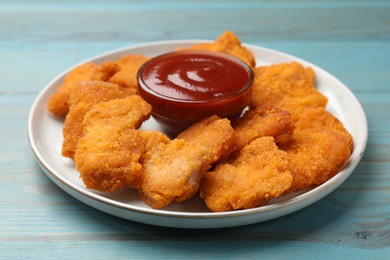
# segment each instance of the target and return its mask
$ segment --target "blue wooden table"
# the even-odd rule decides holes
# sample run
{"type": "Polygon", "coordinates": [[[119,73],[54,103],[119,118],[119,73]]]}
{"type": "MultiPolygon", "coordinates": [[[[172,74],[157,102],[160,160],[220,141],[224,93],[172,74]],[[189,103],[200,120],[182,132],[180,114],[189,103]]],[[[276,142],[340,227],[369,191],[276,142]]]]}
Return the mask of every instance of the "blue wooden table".
{"type": "Polygon", "coordinates": [[[390,253],[390,1],[381,0],[367,1],[360,0],[300,1],[201,0],[197,1],[124,1],[24,1],[0,1],[0,212],[0,258],[111,258],[166,258],[170,259],[199,258],[229,258],[236,259],[259,258],[292,259],[301,257],[327,259],[389,259],[390,253]],[[180,39],[213,39],[226,30],[233,30],[243,42],[267,47],[289,53],[307,60],[325,69],[345,83],[358,98],[366,112],[370,129],[367,149],[361,162],[346,182],[325,198],[295,213],[271,221],[247,226],[214,230],[183,230],[145,225],[117,218],[94,209],[73,198],[52,183],[36,163],[27,139],[27,123],[30,107],[40,91],[54,77],[69,67],[85,59],[109,50],[150,41],[180,39]]]}

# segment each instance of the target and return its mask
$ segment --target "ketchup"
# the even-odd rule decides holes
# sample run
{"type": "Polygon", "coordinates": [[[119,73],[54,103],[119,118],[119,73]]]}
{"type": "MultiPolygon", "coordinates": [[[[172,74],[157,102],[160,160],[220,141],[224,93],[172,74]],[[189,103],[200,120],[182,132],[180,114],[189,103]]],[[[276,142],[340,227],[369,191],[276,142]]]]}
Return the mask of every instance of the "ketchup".
{"type": "Polygon", "coordinates": [[[205,51],[201,52],[182,52],[169,53],[151,61],[144,67],[141,79],[150,90],[168,98],[186,101],[206,101],[218,99],[235,95],[244,90],[251,77],[250,72],[238,62],[235,58],[224,55],[215,55],[215,52],[210,53],[205,51]]]}
{"type": "Polygon", "coordinates": [[[253,82],[253,72],[244,62],[228,54],[211,51],[186,50],[164,54],[151,59],[144,64],[138,72],[138,79],[139,93],[146,101],[152,105],[152,116],[169,132],[178,132],[193,123],[211,115],[230,118],[240,115],[243,109],[250,104],[251,96],[251,86],[253,82]]]}

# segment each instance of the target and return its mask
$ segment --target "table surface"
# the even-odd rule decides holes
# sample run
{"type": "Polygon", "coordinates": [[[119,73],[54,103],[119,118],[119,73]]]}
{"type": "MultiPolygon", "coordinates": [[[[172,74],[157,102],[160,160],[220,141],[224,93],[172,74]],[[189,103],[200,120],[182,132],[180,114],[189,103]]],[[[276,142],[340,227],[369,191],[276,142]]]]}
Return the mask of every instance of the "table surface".
{"type": "Polygon", "coordinates": [[[312,258],[355,258],[384,259],[390,255],[390,14],[390,1],[383,0],[367,1],[360,0],[300,1],[279,0],[275,1],[196,0],[142,1],[24,1],[0,1],[0,182],[0,258],[40,258],[50,257],[73,258],[234,258],[292,258],[305,256],[312,258]],[[346,84],[360,101],[367,115],[369,127],[369,137],[366,151],[359,165],[346,182],[325,198],[295,213],[266,222],[241,227],[206,230],[185,230],[152,226],[124,220],[96,210],[71,197],[50,181],[36,163],[27,138],[27,123],[29,110],[37,95],[50,80],[69,67],[87,58],[114,49],[152,41],[179,39],[213,39],[226,30],[233,30],[243,42],[267,47],[292,54],[322,67],[346,84]]]}

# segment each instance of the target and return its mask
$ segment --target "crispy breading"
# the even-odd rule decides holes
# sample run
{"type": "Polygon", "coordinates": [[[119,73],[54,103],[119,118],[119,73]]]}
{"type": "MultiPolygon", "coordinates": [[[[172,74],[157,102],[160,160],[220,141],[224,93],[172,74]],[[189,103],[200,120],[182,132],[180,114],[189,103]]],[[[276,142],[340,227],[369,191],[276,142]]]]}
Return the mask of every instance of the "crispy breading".
{"type": "Polygon", "coordinates": [[[150,146],[156,146],[170,142],[169,138],[160,132],[151,130],[136,130],[128,127],[124,124],[111,124],[99,123],[92,126],[87,134],[80,139],[75,154],[76,169],[80,172],[80,176],[87,188],[107,192],[114,192],[125,187],[138,189],[140,187],[143,173],[143,157],[151,150],[150,146]]]}
{"type": "Polygon", "coordinates": [[[139,162],[141,156],[144,151],[142,144],[143,140],[141,136],[137,134],[137,130],[125,128],[120,128],[116,125],[97,124],[90,128],[90,132],[80,139],[75,154],[76,169],[80,172],[80,176],[87,188],[107,192],[113,192],[130,185],[138,179],[142,173],[142,166],[139,162]]]}
{"type": "Polygon", "coordinates": [[[212,163],[228,153],[227,148],[233,146],[229,143],[235,139],[234,132],[228,120],[215,117],[207,118],[191,127],[183,132],[181,137],[175,139],[167,144],[158,146],[157,148],[149,152],[143,161],[144,171],[142,177],[142,184],[139,193],[142,199],[149,205],[154,208],[164,208],[174,201],[180,202],[190,198],[198,191],[201,177],[210,167],[212,163]],[[216,132],[216,126],[223,131],[224,135],[220,132],[216,132]]]}
{"type": "Polygon", "coordinates": [[[120,67],[120,70],[111,77],[108,81],[133,90],[135,94],[138,92],[137,79],[137,73],[139,69],[149,58],[145,56],[136,54],[129,54],[123,56],[114,62],[120,67]]]}
{"type": "Polygon", "coordinates": [[[234,151],[237,149],[237,138],[235,132],[231,126],[230,122],[227,118],[221,119],[215,115],[207,118],[199,122],[194,124],[188,129],[179,134],[177,138],[196,143],[205,144],[208,146],[207,154],[205,155],[209,157],[209,162],[212,164],[227,157],[234,151]],[[218,135],[218,138],[215,137],[218,135]]]}
{"type": "Polygon", "coordinates": [[[285,63],[268,66],[259,67],[255,69],[255,79],[253,85],[253,91],[252,104],[254,107],[263,106],[272,106],[287,110],[293,115],[293,110],[299,109],[297,110],[313,107],[325,107],[328,99],[315,88],[315,76],[314,72],[310,67],[306,68],[296,62],[289,63],[285,63]]]}
{"type": "Polygon", "coordinates": [[[229,54],[238,58],[245,62],[248,65],[253,68],[255,67],[255,59],[253,53],[248,49],[242,45],[240,40],[234,33],[230,31],[226,31],[221,35],[212,43],[202,43],[191,46],[189,49],[200,50],[208,50],[222,52],[229,54]]]}
{"type": "Polygon", "coordinates": [[[287,193],[293,191],[300,190],[321,184],[339,172],[347,163],[353,148],[353,139],[340,121],[331,114],[325,110],[328,99],[315,88],[315,76],[314,71],[310,68],[306,68],[295,62],[257,68],[255,73],[256,77],[253,87],[253,98],[252,102],[253,106],[267,106],[272,105],[289,111],[291,115],[292,120],[295,125],[295,129],[290,142],[283,145],[280,144],[280,148],[286,151],[290,162],[290,168],[293,179],[293,183],[287,193]]]}
{"type": "Polygon", "coordinates": [[[307,188],[324,183],[340,171],[346,164],[353,150],[353,140],[351,136],[340,121],[323,108],[313,108],[301,112],[299,120],[296,121],[297,129],[295,130],[290,143],[280,148],[287,152],[290,163],[290,169],[293,176],[293,183],[287,192],[290,192],[307,188]]]}
{"type": "Polygon", "coordinates": [[[108,124],[117,124],[121,123],[129,127],[137,129],[141,126],[141,124],[149,118],[151,113],[152,107],[138,95],[132,95],[127,97],[111,100],[104,102],[100,102],[92,107],[84,117],[83,122],[83,128],[88,131],[88,127],[96,122],[100,122],[108,124]]]}
{"type": "Polygon", "coordinates": [[[142,177],[142,183],[139,192],[140,196],[147,204],[156,209],[165,207],[175,200],[182,201],[193,196],[197,192],[202,174],[208,170],[210,165],[205,157],[206,149],[204,146],[179,139],[175,139],[166,145],[160,147],[150,154],[151,156],[143,162],[144,171],[142,177]]]}
{"type": "Polygon", "coordinates": [[[281,196],[290,186],[292,182],[292,177],[288,169],[288,163],[286,153],[278,149],[272,137],[261,137],[251,142],[241,150],[234,156],[224,163],[218,164],[214,170],[204,174],[201,182],[200,193],[210,211],[226,211],[252,208],[265,205],[273,198],[281,196]]]}
{"type": "Polygon", "coordinates": [[[74,158],[77,170],[80,172],[80,176],[87,188],[107,192],[113,192],[126,186],[131,187],[137,186],[136,180],[142,175],[142,165],[140,162],[141,157],[147,148],[145,139],[147,136],[136,130],[145,120],[149,118],[151,111],[151,106],[138,96],[133,95],[129,97],[99,103],[93,106],[85,115],[83,122],[83,135],[78,142],[74,158]]]}
{"type": "Polygon", "coordinates": [[[69,106],[68,101],[71,90],[78,85],[77,82],[88,81],[106,81],[120,69],[116,63],[112,62],[104,62],[104,63],[97,65],[93,63],[86,63],[79,66],[69,72],[64,78],[63,84],[59,86],[54,94],[50,98],[48,104],[48,110],[54,115],[60,117],[65,117],[69,110],[69,106]]]}
{"type": "Polygon", "coordinates": [[[236,120],[234,124],[234,129],[238,138],[237,143],[238,149],[242,149],[243,147],[259,137],[268,136],[274,137],[277,144],[283,144],[288,143],[290,139],[295,127],[293,123],[290,115],[288,111],[275,108],[255,108],[246,112],[243,117],[236,120]]]}
{"type": "Polygon", "coordinates": [[[68,102],[69,104],[69,112],[66,116],[63,127],[63,137],[62,154],[64,157],[73,158],[78,141],[83,134],[83,129],[82,124],[85,114],[90,110],[92,106],[98,103],[128,96],[130,95],[125,89],[115,84],[101,81],[85,81],[75,83],[75,86],[70,93],[68,102]]]}

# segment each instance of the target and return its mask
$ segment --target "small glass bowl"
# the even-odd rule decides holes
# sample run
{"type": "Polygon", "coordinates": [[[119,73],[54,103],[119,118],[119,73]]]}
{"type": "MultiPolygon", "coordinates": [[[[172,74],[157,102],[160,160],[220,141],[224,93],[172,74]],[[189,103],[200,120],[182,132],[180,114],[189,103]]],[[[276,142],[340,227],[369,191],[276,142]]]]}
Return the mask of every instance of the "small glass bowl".
{"type": "Polygon", "coordinates": [[[222,118],[227,118],[231,119],[240,115],[244,109],[250,104],[252,95],[252,84],[254,79],[254,75],[252,70],[246,63],[235,57],[224,53],[213,51],[206,51],[189,50],[185,51],[179,51],[163,54],[155,57],[146,62],[139,70],[137,75],[139,95],[152,106],[152,115],[166,133],[172,136],[175,136],[187,128],[192,124],[205,118],[212,115],[217,115],[222,118]],[[217,57],[236,63],[243,67],[248,74],[248,78],[247,82],[243,82],[238,91],[232,94],[224,95],[203,100],[186,100],[163,95],[155,91],[147,84],[143,78],[144,72],[150,66],[154,64],[159,64],[159,61],[169,56],[174,58],[175,56],[189,54],[195,54],[199,53],[217,57]]]}

